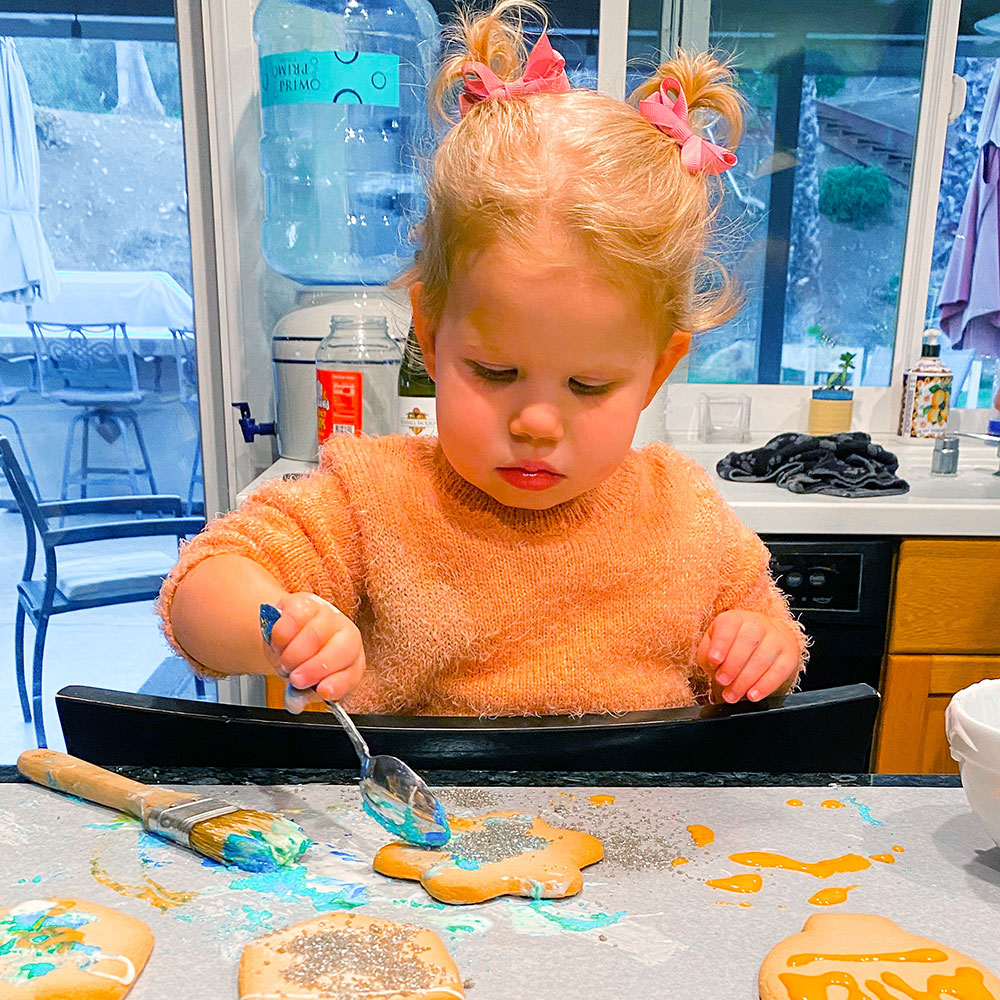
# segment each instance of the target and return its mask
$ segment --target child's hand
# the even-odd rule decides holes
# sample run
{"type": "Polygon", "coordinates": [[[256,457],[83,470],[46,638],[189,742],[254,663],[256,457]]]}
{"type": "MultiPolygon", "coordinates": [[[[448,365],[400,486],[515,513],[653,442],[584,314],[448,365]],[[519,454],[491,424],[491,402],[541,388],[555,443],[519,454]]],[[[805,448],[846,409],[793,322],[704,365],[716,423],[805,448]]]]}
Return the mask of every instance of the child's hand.
{"type": "Polygon", "coordinates": [[[714,678],[715,684],[722,688],[722,697],[726,702],[735,703],[745,696],[750,701],[759,701],[786,685],[795,674],[799,665],[799,647],[793,632],[785,625],[763,614],[738,610],[731,610],[722,613],[715,618],[699,645],[696,656],[698,665],[714,678]]]}
{"type": "Polygon", "coordinates": [[[286,677],[294,687],[302,689],[316,686],[317,694],[328,700],[339,700],[356,687],[365,670],[365,657],[361,633],[353,622],[330,603],[311,593],[295,593],[285,597],[276,604],[282,614],[271,630],[270,647],[276,655],[276,669],[281,676],[286,677]]]}

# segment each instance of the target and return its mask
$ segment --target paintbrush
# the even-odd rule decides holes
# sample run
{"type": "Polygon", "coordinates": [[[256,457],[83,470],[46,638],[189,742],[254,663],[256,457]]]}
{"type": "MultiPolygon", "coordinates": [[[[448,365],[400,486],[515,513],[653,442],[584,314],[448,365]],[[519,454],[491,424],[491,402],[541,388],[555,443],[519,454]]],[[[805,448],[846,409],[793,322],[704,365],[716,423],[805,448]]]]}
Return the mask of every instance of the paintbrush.
{"type": "Polygon", "coordinates": [[[38,784],[116,809],[139,819],[146,830],[191,849],[213,860],[255,872],[274,871],[297,860],[311,842],[297,824],[277,814],[233,806],[219,799],[145,785],[77,758],[46,749],[24,751],[16,761],[20,773],[38,784]]]}

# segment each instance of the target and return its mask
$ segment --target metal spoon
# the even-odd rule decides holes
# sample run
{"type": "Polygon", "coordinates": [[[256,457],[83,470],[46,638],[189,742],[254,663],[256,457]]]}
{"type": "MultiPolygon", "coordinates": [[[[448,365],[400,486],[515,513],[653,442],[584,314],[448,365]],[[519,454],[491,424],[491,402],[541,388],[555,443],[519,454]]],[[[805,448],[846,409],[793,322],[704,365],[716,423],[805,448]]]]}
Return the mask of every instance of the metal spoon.
{"type": "MultiPolygon", "coordinates": [[[[417,846],[436,847],[446,843],[451,836],[445,811],[423,779],[397,757],[386,755],[372,756],[366,743],[350,716],[338,702],[320,698],[346,731],[361,763],[360,788],[364,810],[389,832],[417,846]]],[[[293,714],[300,714],[309,702],[319,697],[314,688],[299,689],[288,683],[284,695],[285,708],[293,714]]],[[[279,609],[269,604],[260,604],[260,628],[265,641],[270,644],[271,631],[281,614],[279,609]]]]}

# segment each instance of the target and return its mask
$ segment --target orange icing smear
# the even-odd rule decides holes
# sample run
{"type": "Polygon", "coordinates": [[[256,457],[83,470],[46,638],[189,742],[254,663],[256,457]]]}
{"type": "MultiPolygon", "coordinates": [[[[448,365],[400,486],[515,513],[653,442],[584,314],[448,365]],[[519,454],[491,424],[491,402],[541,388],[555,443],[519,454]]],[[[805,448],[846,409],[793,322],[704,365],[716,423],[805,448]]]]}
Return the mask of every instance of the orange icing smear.
{"type": "Polygon", "coordinates": [[[778,979],[786,989],[789,1000],[896,1000],[899,995],[912,1000],[945,1000],[950,997],[959,1000],[997,1000],[986,987],[982,972],[961,966],[951,975],[932,975],[927,979],[926,990],[915,989],[893,972],[883,972],[878,980],[865,980],[864,990],[853,975],[842,971],[833,971],[818,975],[795,973],[780,973],[778,979]],[[890,993],[886,987],[890,987],[896,993],[890,993]]]}
{"type": "Polygon", "coordinates": [[[793,807],[800,807],[804,804],[801,800],[795,799],[787,800],[786,805],[793,807]]]}
{"type": "Polygon", "coordinates": [[[821,808],[832,809],[839,809],[843,808],[843,804],[839,800],[826,800],[820,803],[821,808]]]}
{"type": "MultiPolygon", "coordinates": [[[[822,906],[836,905],[846,901],[848,892],[858,887],[857,884],[845,887],[831,887],[819,891],[809,898],[808,902],[813,905],[822,906]]],[[[789,965],[793,964],[790,960],[789,965]]]]}
{"type": "Polygon", "coordinates": [[[787,961],[788,968],[793,968],[819,961],[856,962],[909,962],[934,963],[947,961],[947,954],[939,949],[929,948],[920,948],[907,951],[865,954],[820,954],[804,953],[790,956],[787,961]]]}
{"type": "Polygon", "coordinates": [[[897,845],[893,845],[891,849],[893,852],[900,853],[904,853],[905,849],[901,846],[897,845]]]}
{"type": "Polygon", "coordinates": [[[694,844],[699,847],[704,847],[709,845],[714,842],[715,836],[714,831],[706,826],[698,825],[689,825],[687,829],[691,837],[694,844]]]}
{"type": "Polygon", "coordinates": [[[865,870],[871,867],[871,861],[857,854],[848,854],[837,858],[821,860],[813,863],[799,861],[783,855],[769,852],[746,852],[732,855],[729,859],[736,863],[751,867],[788,869],[812,875],[818,878],[826,878],[835,874],[843,874],[865,870]]]}
{"type": "Polygon", "coordinates": [[[709,880],[705,883],[711,887],[728,891],[742,893],[754,893],[760,891],[763,885],[763,881],[760,875],[754,873],[739,875],[731,877],[709,880]]]}
{"type": "Polygon", "coordinates": [[[870,856],[871,860],[886,864],[895,864],[895,856],[889,852],[884,854],[879,854],[870,856]]]}
{"type": "Polygon", "coordinates": [[[596,807],[600,807],[615,803],[615,796],[606,794],[597,794],[589,797],[588,801],[596,807]]]}
{"type": "Polygon", "coordinates": [[[671,867],[677,867],[681,865],[689,863],[689,859],[682,857],[676,857],[671,862],[671,867]]]}

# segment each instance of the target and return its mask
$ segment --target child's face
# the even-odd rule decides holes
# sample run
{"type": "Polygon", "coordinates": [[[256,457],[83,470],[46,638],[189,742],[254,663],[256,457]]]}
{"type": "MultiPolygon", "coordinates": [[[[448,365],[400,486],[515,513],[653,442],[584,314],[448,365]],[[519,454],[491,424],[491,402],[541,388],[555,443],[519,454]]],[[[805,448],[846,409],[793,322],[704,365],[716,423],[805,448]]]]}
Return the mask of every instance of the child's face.
{"type": "Polygon", "coordinates": [[[684,350],[673,343],[661,351],[653,325],[641,316],[634,298],[591,272],[583,258],[556,266],[520,259],[510,252],[492,248],[479,255],[453,279],[437,329],[431,329],[421,309],[421,285],[413,285],[414,321],[429,372],[436,382],[438,436],[447,459],[461,476],[504,505],[544,510],[593,489],[616,470],[629,449],[640,414],[684,350]]]}

